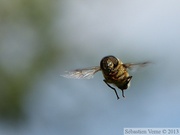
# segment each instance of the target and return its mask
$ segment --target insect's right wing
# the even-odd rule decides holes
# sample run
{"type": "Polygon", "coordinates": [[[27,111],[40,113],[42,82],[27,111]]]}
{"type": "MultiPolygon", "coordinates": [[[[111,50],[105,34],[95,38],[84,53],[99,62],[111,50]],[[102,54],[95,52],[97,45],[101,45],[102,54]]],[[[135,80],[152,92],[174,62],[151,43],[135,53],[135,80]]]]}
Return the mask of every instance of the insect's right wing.
{"type": "Polygon", "coordinates": [[[61,75],[62,76],[66,78],[82,79],[89,79],[93,78],[94,74],[102,69],[98,66],[94,67],[81,69],[77,69],[72,71],[67,71],[67,74],[61,75]]]}
{"type": "Polygon", "coordinates": [[[124,67],[130,70],[137,70],[138,68],[145,67],[145,66],[150,64],[152,62],[147,61],[146,62],[138,63],[127,63],[123,64],[124,67]]]}

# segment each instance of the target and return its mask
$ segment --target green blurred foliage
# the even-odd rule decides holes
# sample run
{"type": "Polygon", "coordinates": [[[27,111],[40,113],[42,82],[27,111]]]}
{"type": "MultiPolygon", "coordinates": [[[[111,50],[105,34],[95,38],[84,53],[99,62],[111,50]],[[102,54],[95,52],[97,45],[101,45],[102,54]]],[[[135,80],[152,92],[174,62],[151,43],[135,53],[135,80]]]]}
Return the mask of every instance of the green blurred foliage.
{"type": "MultiPolygon", "coordinates": [[[[50,30],[55,13],[55,8],[56,2],[47,0],[16,0],[12,1],[2,0],[0,2],[0,52],[2,55],[4,50],[2,46],[6,46],[6,52],[8,56],[13,50],[12,49],[13,47],[9,45],[6,41],[10,41],[14,42],[12,38],[16,35],[9,36],[7,31],[13,26],[16,27],[16,24],[24,24],[22,28],[20,26],[20,30],[27,26],[34,30],[36,34],[36,39],[38,40],[33,41],[35,48],[28,51],[34,51],[37,53],[33,54],[32,60],[28,64],[28,68],[25,68],[25,70],[16,74],[12,74],[8,72],[8,69],[3,68],[2,59],[6,60],[5,56],[1,55],[0,68],[0,118],[5,120],[9,120],[16,121],[20,120],[25,117],[22,107],[23,103],[22,101],[23,97],[33,84],[35,79],[38,75],[43,73],[47,71],[50,67],[54,65],[59,58],[60,58],[61,50],[57,47],[59,43],[53,38],[53,34],[50,30]]],[[[16,41],[20,41],[24,39],[24,32],[19,34],[23,37],[15,40],[16,41]]],[[[14,57],[14,58],[11,57],[14,61],[18,63],[18,58],[14,57]]],[[[21,53],[18,57],[24,57],[21,53]]],[[[13,70],[16,70],[15,66],[13,70]]]]}

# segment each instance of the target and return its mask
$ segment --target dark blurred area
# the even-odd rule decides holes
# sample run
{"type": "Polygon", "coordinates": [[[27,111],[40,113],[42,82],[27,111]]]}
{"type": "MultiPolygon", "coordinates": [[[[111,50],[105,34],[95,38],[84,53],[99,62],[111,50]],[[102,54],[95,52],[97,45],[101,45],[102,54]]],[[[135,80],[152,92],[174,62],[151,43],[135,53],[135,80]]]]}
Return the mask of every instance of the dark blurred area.
{"type": "Polygon", "coordinates": [[[8,1],[4,0],[0,2],[0,119],[16,122],[27,118],[24,114],[22,106],[23,104],[22,100],[24,96],[28,91],[35,81],[37,77],[42,75],[48,69],[56,64],[57,60],[59,60],[62,52],[59,46],[57,49],[57,41],[53,38],[51,30],[52,22],[55,16],[55,1],[41,0],[20,0],[8,1]]]}

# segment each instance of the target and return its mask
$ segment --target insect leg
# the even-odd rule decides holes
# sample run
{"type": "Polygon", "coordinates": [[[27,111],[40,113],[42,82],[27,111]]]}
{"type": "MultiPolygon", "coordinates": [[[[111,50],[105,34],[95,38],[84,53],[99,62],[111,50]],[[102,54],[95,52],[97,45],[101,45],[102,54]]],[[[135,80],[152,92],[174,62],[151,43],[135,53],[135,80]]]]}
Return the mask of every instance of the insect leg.
{"type": "Polygon", "coordinates": [[[123,89],[122,91],[122,95],[125,99],[124,91],[123,89]]]}
{"type": "Polygon", "coordinates": [[[117,97],[117,101],[119,98],[118,94],[115,88],[108,84],[106,80],[102,80],[112,89],[113,89],[117,97]]]}
{"type": "Polygon", "coordinates": [[[128,76],[130,77],[127,77],[126,83],[124,89],[120,89],[122,90],[122,96],[125,98],[124,92],[125,91],[123,90],[128,88],[128,84],[132,78],[132,76],[128,76]]]}

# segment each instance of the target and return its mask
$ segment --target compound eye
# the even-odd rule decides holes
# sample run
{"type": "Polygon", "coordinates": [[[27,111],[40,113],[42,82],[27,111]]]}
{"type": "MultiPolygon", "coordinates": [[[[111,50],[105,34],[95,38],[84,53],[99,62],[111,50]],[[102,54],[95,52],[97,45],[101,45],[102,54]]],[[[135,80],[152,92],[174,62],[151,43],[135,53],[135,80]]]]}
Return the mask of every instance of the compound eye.
{"type": "Polygon", "coordinates": [[[113,62],[109,59],[108,61],[107,59],[107,66],[110,67],[114,67],[114,66],[113,62]]]}
{"type": "Polygon", "coordinates": [[[113,66],[114,68],[118,66],[118,59],[114,57],[110,57],[110,59],[113,64],[113,66]]]}

